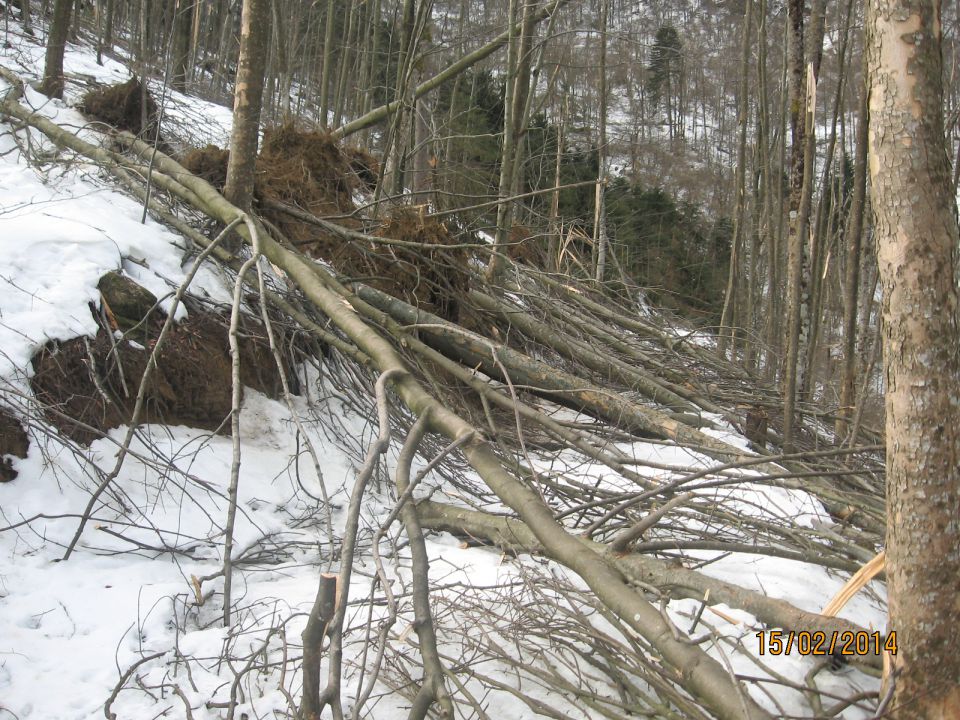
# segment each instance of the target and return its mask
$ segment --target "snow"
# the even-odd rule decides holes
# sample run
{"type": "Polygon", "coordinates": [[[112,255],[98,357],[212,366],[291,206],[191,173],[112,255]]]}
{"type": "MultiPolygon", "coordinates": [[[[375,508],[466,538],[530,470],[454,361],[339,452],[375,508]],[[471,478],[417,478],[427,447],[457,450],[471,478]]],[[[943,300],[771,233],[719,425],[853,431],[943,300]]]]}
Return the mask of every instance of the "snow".
{"type": "MultiPolygon", "coordinates": [[[[334,566],[324,512],[315,500],[323,484],[334,508],[329,521],[340,536],[359,454],[374,433],[367,420],[312,369],[302,368],[313,397],[293,399],[322,462],[322,478],[316,475],[284,405],[247,388],[240,420],[242,457],[235,551],[236,626],[229,632],[219,627],[222,578],[203,581],[199,603],[195,580],[215,573],[222,566],[222,530],[232,453],[231,439],[192,428],[149,425],[138,430],[130,455],[84,531],[77,553],[68,562],[59,561],[94,487],[113,466],[125,427],[83,449],[33,428],[28,459],[13,461],[20,477],[0,486],[0,526],[0,556],[0,716],[65,720],[100,717],[123,672],[146,655],[160,652],[114,700],[117,717],[150,718],[166,712],[181,717],[188,702],[194,718],[219,718],[235,682],[235,669],[264,653],[274,661],[294,650],[314,598],[318,570],[334,566]],[[234,659],[233,668],[219,660],[226,652],[234,659]]],[[[87,304],[98,302],[97,281],[106,272],[119,269],[163,299],[164,310],[189,265],[186,241],[150,219],[141,225],[141,206],[113,188],[96,167],[79,161],[67,166],[28,166],[5,126],[0,143],[0,387],[8,401],[29,395],[30,357],[47,342],[94,334],[96,326],[87,304]]],[[[471,595],[508,617],[511,587],[524,576],[542,572],[582,589],[582,581],[554,563],[528,557],[506,558],[490,548],[465,548],[449,534],[434,534],[426,541],[438,600],[452,605],[471,595]]],[[[845,580],[811,564],[756,555],[703,552],[689,555],[709,561],[703,572],[815,611],[822,607],[845,580]]],[[[698,498],[742,514],[809,527],[827,514],[807,492],[750,482],[746,471],[742,483],[697,490],[698,498]]],[[[275,665],[241,676],[237,717],[282,714],[290,709],[280,686],[299,687],[275,665]]],[[[538,472],[617,490],[637,489],[606,468],[567,452],[532,456],[538,472]]],[[[669,444],[636,442],[617,445],[649,478],[669,481],[673,474],[641,465],[675,465],[695,470],[716,464],[710,459],[669,444]]],[[[700,624],[756,650],[757,620],[738,610],[716,605],[700,624]]],[[[210,104],[175,93],[168,109],[171,118],[210,117],[214,128],[207,141],[222,143],[230,118],[210,104]]],[[[109,83],[127,78],[127,69],[111,60],[98,67],[88,49],[70,45],[65,68],[109,83]]],[[[25,100],[51,118],[95,138],[80,115],[69,108],[80,88],[70,85],[65,105],[29,90],[25,100]]],[[[36,78],[43,54],[40,46],[21,40],[0,59],[7,66],[36,78]]],[[[883,600],[861,593],[842,613],[865,626],[884,628],[883,600]]],[[[387,490],[373,488],[365,500],[362,523],[367,543],[393,504],[387,490]]],[[[371,612],[374,629],[387,609],[364,604],[352,608],[347,621],[356,634],[346,649],[348,664],[359,662],[357,637],[371,612]]],[[[215,270],[202,269],[191,291],[228,303],[231,287],[215,270]]],[[[490,716],[535,717],[525,704],[505,693],[490,693],[485,700],[490,716]]],[[[800,682],[814,661],[795,656],[763,658],[772,669],[800,682]]],[[[366,552],[357,557],[351,598],[369,597],[375,571],[366,552]]],[[[371,700],[371,718],[405,718],[405,699],[388,693],[371,700]]],[[[409,652],[411,609],[405,604],[388,642],[395,653],[409,652]]],[[[764,674],[747,656],[715,643],[710,651],[744,674],[764,674]]],[[[398,587],[410,587],[409,554],[404,549],[386,571],[398,587]]],[[[700,603],[684,600],[669,603],[668,616],[686,629],[700,603]]],[[[839,694],[874,682],[852,670],[827,682],[839,694]]],[[[802,695],[783,693],[777,697],[789,713],[805,712],[802,695]]],[[[709,434],[745,448],[747,442],[728,426],[709,434]]],[[[573,717],[590,717],[574,703],[552,696],[573,717]]],[[[356,673],[345,681],[345,701],[355,696],[356,673]]],[[[524,691],[542,699],[549,694],[528,684],[524,691]]],[[[442,478],[431,475],[426,486],[442,486],[442,478]]],[[[386,465],[393,468],[397,447],[392,447],[386,465]]],[[[447,633],[445,647],[453,652],[454,638],[447,633]]],[[[483,668],[493,677],[505,669],[483,668]]]]}

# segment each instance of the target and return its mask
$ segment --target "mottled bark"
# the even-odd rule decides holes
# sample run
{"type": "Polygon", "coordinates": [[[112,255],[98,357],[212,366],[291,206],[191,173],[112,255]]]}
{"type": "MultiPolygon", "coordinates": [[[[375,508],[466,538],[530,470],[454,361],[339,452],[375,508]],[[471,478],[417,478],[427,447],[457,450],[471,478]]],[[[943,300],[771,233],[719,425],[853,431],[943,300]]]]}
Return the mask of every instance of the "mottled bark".
{"type": "Polygon", "coordinates": [[[867,17],[870,97],[869,162],[884,313],[883,350],[886,393],[888,587],[891,628],[897,632],[898,653],[894,659],[892,714],[898,718],[944,719],[960,717],[960,536],[960,336],[957,282],[958,227],[943,128],[939,3],[929,0],[871,0],[867,17]]]}
{"type": "Polygon", "coordinates": [[[230,146],[230,156],[224,195],[232,204],[249,211],[253,195],[254,173],[257,151],[262,100],[267,41],[270,33],[270,0],[244,0],[241,22],[241,41],[239,65],[235,88],[233,123],[230,146]]]}

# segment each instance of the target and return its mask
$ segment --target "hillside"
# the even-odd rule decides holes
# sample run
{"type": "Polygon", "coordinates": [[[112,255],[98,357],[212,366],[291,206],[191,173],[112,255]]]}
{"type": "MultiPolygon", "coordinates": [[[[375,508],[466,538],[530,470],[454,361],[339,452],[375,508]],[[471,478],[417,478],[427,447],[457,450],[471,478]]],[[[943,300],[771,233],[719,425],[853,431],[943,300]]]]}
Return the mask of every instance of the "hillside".
{"type": "MultiPolygon", "coordinates": [[[[659,248],[636,262],[664,284],[638,284],[624,253],[616,281],[593,282],[587,222],[566,217],[562,267],[549,267],[542,249],[549,209],[525,205],[498,277],[483,271],[496,232],[487,213],[466,213],[471,161],[434,169],[462,175],[463,185],[422,202],[379,204],[385,154],[375,138],[338,138],[308,122],[266,124],[257,161],[253,211],[244,214],[222,195],[232,117],[201,77],[181,93],[156,74],[146,82],[160,125],[122,129],[80,110],[132,77],[137,62],[121,50],[98,65],[89,37],[67,46],[65,99],[51,99],[31,86],[43,76],[43,43],[10,25],[0,60],[0,452],[0,718],[118,718],[367,717],[558,718],[875,717],[881,704],[882,653],[857,650],[857,642],[886,642],[888,617],[882,573],[831,614],[823,608],[884,546],[884,468],[879,433],[865,425],[849,444],[836,442],[826,383],[805,400],[788,453],[783,451],[783,403],[767,368],[722,349],[704,318],[719,318],[721,240],[710,231],[724,202],[612,182],[610,216],[624,234],[649,230],[648,207],[676,224],[644,241],[659,248]],[[664,276],[678,256],[701,269],[664,276]],[[837,637],[854,641],[850,653],[827,647],[837,637]],[[693,286],[710,266],[715,287],[693,286]],[[776,648],[777,629],[797,646],[776,648]]],[[[730,178],[717,156],[697,155],[698,133],[683,160],[702,163],[705,187],[730,178]]],[[[626,133],[627,106],[612,111],[611,133],[626,133]]],[[[558,212],[581,203],[573,194],[553,209],[558,212]]],[[[702,107],[698,134],[715,119],[702,107]]],[[[455,91],[443,101],[454,117],[455,91]]]]}

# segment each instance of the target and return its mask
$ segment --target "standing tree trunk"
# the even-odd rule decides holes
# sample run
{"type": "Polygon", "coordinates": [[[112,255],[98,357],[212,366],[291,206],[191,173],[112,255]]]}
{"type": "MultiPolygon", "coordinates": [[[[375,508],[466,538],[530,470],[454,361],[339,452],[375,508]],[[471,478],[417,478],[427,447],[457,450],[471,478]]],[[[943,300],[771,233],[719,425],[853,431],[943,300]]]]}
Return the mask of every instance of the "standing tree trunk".
{"type": "Polygon", "coordinates": [[[233,129],[231,134],[230,153],[224,195],[230,202],[244,210],[249,210],[253,195],[255,161],[256,161],[266,58],[266,47],[270,32],[270,0],[244,0],[241,21],[241,40],[239,64],[235,87],[233,119],[233,129]]]}
{"type": "Polygon", "coordinates": [[[497,278],[504,266],[503,254],[506,250],[512,222],[512,205],[507,201],[512,173],[512,163],[515,153],[514,143],[515,139],[515,114],[513,110],[514,85],[517,81],[518,49],[519,42],[517,35],[518,0],[509,0],[507,11],[509,38],[507,48],[506,78],[504,96],[504,125],[501,148],[499,194],[500,203],[497,208],[497,223],[494,246],[486,273],[489,279],[497,278]]]}
{"type": "MultiPolygon", "coordinates": [[[[735,185],[736,199],[734,217],[734,228],[725,297],[722,312],[717,347],[720,354],[725,357],[728,341],[735,346],[735,328],[731,321],[735,304],[736,287],[735,283],[738,273],[739,258],[743,243],[746,197],[745,174],[748,117],[749,111],[749,89],[752,12],[752,0],[748,0],[745,4],[741,50],[740,79],[738,110],[738,124],[739,128],[735,185]]],[[[754,282],[752,275],[747,282],[754,282]]],[[[731,352],[735,354],[735,347],[731,352]]]]}
{"type": "Polygon", "coordinates": [[[53,98],[62,98],[64,89],[63,62],[70,23],[73,0],[56,0],[46,49],[44,75],[40,89],[42,93],[53,98]]]}
{"type": "Polygon", "coordinates": [[[891,630],[897,631],[893,681],[892,717],[930,720],[960,717],[960,552],[960,327],[958,323],[958,232],[956,208],[944,140],[940,5],[933,0],[870,0],[867,21],[867,49],[870,95],[869,163],[883,301],[883,357],[886,385],[887,512],[887,572],[891,630]]]}
{"type": "Polygon", "coordinates": [[[31,17],[31,8],[29,0],[21,0],[20,7],[21,5],[21,17],[23,30],[28,35],[33,36],[33,33],[31,17]]]}
{"type": "Polygon", "coordinates": [[[549,232],[547,270],[551,272],[556,272],[560,269],[559,254],[562,227],[559,218],[559,211],[560,189],[562,174],[563,147],[565,140],[564,134],[568,107],[568,99],[564,98],[561,113],[557,124],[555,137],[556,141],[554,172],[554,189],[551,195],[551,201],[549,215],[549,232]]]}
{"type": "Polygon", "coordinates": [[[607,42],[608,8],[609,0],[600,0],[600,19],[599,102],[598,154],[598,174],[595,192],[593,240],[596,252],[595,280],[600,283],[604,279],[608,241],[607,234],[604,192],[605,194],[607,156],[607,81],[606,77],[607,67],[607,42]]]}
{"type": "Polygon", "coordinates": [[[328,127],[330,121],[328,116],[329,110],[329,102],[331,94],[330,85],[330,79],[334,60],[333,43],[336,14],[336,0],[327,0],[323,51],[321,68],[320,91],[320,119],[322,127],[328,127]]]}
{"type": "Polygon", "coordinates": [[[174,34],[173,63],[171,79],[171,85],[180,92],[184,92],[190,73],[190,51],[193,19],[195,7],[197,0],[177,0],[174,24],[174,34]]]}
{"type": "Polygon", "coordinates": [[[108,49],[112,49],[114,29],[115,0],[107,0],[106,5],[104,23],[103,42],[103,46],[108,49]]]}
{"type": "Polygon", "coordinates": [[[520,172],[522,165],[522,145],[529,112],[529,97],[531,85],[531,65],[533,30],[536,22],[535,13],[536,5],[533,1],[524,5],[518,36],[514,32],[520,19],[520,0],[510,0],[508,13],[511,37],[508,47],[507,80],[505,91],[503,140],[501,154],[501,170],[499,188],[500,203],[498,207],[494,250],[486,272],[489,279],[497,279],[505,266],[503,254],[506,250],[513,224],[513,202],[503,200],[519,193],[520,172]]]}
{"type": "Polygon", "coordinates": [[[867,87],[862,87],[855,144],[854,187],[848,226],[845,235],[847,245],[843,303],[844,307],[843,328],[843,366],[840,384],[840,399],[834,434],[839,445],[848,437],[849,420],[852,416],[855,396],[856,368],[857,309],[860,285],[860,269],[863,221],[866,196],[866,176],[868,129],[867,87]]]}
{"type": "MultiPolygon", "coordinates": [[[[787,41],[788,53],[787,73],[791,135],[791,157],[789,205],[790,215],[787,248],[787,298],[786,305],[787,343],[782,380],[782,390],[784,406],[783,451],[789,453],[792,446],[797,385],[798,360],[804,323],[804,307],[806,290],[803,286],[805,252],[806,220],[809,210],[809,202],[804,212],[804,194],[809,185],[807,162],[808,149],[807,128],[810,111],[810,77],[806,85],[808,100],[804,102],[804,0],[789,0],[787,41]]],[[[813,75],[812,66],[809,75],[813,75]]]]}

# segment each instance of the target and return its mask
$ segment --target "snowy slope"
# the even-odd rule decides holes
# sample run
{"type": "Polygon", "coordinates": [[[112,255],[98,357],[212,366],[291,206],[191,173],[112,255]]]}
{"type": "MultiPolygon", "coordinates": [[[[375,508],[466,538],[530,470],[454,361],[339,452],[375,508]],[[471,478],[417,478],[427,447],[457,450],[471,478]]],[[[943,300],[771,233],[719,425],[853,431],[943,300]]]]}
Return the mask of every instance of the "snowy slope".
{"type": "MultiPolygon", "coordinates": [[[[187,427],[144,426],[135,438],[134,450],[85,529],[78,551],[68,562],[59,561],[94,487],[113,466],[123,427],[87,448],[71,445],[40,427],[32,427],[29,458],[14,462],[20,477],[0,487],[0,718],[59,720],[100,717],[109,698],[118,717],[224,718],[225,704],[236,698],[236,716],[266,717],[290,711],[289,698],[299,699],[299,639],[315,594],[318,571],[335,568],[325,509],[317,500],[322,482],[334,507],[328,518],[337,537],[342,532],[346,505],[363,452],[376,433],[368,417],[313,368],[301,368],[310,391],[294,403],[323,464],[318,478],[284,405],[247,389],[241,420],[240,515],[236,532],[236,622],[229,632],[220,627],[222,577],[196,582],[219,571],[232,451],[230,439],[187,427]]],[[[186,275],[186,241],[151,220],[141,225],[139,205],[111,188],[95,167],[80,162],[31,167],[4,125],[0,141],[0,390],[6,403],[22,408],[30,403],[29,359],[44,343],[96,332],[87,304],[98,300],[97,280],[107,271],[119,268],[161,297],[170,294],[186,275]]],[[[558,578],[579,588],[583,584],[556,564],[530,557],[508,558],[488,548],[466,548],[448,534],[427,537],[444,649],[455,652],[461,635],[480,635],[480,620],[463,609],[475,601],[506,623],[524,579],[558,578]]],[[[845,580],[804,563],[746,554],[727,554],[704,568],[705,573],[784,599],[808,610],[819,610],[845,580]]],[[[362,514],[361,550],[354,569],[344,697],[348,706],[355,697],[364,636],[387,612],[382,602],[368,603],[375,571],[370,554],[370,539],[393,505],[388,483],[368,492],[362,514]]],[[[773,520],[796,519],[801,526],[826,517],[818,502],[805,493],[755,483],[698,491],[716,502],[773,520]]],[[[582,482],[616,487],[624,481],[580,457],[544,455],[533,457],[538,471],[575,473],[582,482]]],[[[745,613],[721,607],[704,619],[720,635],[756,650],[758,623],[745,613]]],[[[640,460],[696,468],[710,465],[708,458],[664,444],[636,442],[619,448],[640,460]]],[[[410,587],[409,555],[396,524],[381,547],[396,592],[410,587]]],[[[534,718],[529,706],[507,692],[485,692],[475,678],[464,685],[480,695],[489,717],[534,718]]],[[[126,70],[113,62],[99,68],[87,50],[71,46],[66,69],[108,82],[126,78],[126,70]]],[[[410,597],[400,592],[400,618],[387,638],[393,663],[412,654],[410,597]]],[[[405,718],[409,702],[383,682],[367,705],[368,718],[405,718]]],[[[82,129],[86,121],[68,106],[78,90],[72,87],[65,105],[30,92],[26,100],[60,123],[82,129]]],[[[37,77],[41,48],[21,38],[0,61],[18,72],[37,77]]],[[[884,626],[882,603],[863,594],[843,611],[862,625],[884,626]]],[[[192,289],[223,303],[230,299],[229,279],[205,268],[192,289]]],[[[875,680],[850,669],[823,682],[840,695],[876,687],[875,680]]],[[[801,684],[813,661],[795,656],[765,658],[770,668],[801,684]]],[[[749,658],[718,642],[710,652],[746,675],[765,674],[749,658]]],[[[522,691],[532,697],[549,697],[572,717],[593,716],[573,696],[558,698],[528,683],[522,691]]],[[[222,117],[222,108],[180,96],[181,116],[222,117]]],[[[670,602],[668,615],[685,629],[699,606],[695,601],[670,602]]],[[[807,712],[801,695],[777,688],[775,700],[789,713],[807,712]]],[[[476,670],[507,680],[506,667],[489,664],[476,670]]],[[[432,475],[423,490],[444,484],[442,476],[432,475]]],[[[730,427],[724,440],[745,443],[730,427]]],[[[769,697],[757,697],[773,711],[777,707],[769,697]]],[[[386,465],[395,463],[396,441],[386,465]]],[[[866,716],[853,708],[844,717],[866,716]]]]}

